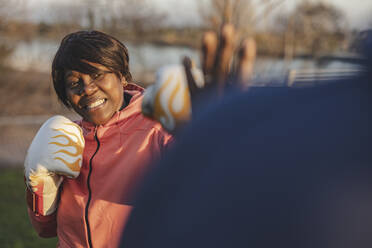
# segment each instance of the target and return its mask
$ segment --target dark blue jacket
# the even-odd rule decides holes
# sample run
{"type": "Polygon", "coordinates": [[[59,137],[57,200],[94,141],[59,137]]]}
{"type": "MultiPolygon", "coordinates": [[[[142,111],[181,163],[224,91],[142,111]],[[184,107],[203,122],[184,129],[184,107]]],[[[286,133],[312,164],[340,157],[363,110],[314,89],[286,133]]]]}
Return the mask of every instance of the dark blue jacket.
{"type": "Polygon", "coordinates": [[[275,247],[296,248],[314,247],[321,248],[372,248],[372,95],[371,76],[367,74],[351,79],[331,82],[326,85],[303,88],[274,88],[254,89],[242,94],[233,93],[219,103],[204,110],[179,138],[176,145],[148,178],[141,192],[123,236],[123,247],[157,247],[161,248],[204,247],[218,248],[226,247],[271,248],[275,247]]]}

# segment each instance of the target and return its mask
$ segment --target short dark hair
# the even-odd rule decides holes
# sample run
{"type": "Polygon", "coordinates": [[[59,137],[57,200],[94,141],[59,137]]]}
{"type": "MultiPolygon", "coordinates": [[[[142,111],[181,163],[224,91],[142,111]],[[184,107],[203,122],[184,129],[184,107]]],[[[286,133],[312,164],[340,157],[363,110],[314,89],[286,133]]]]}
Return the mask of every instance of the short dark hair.
{"type": "Polygon", "coordinates": [[[105,33],[97,31],[79,31],[69,34],[64,37],[56,54],[53,60],[52,67],[52,79],[55,90],[59,99],[65,106],[70,107],[66,95],[64,78],[66,71],[73,70],[88,74],[92,74],[97,72],[97,69],[84,61],[86,61],[100,64],[108,68],[120,78],[124,76],[127,82],[133,81],[129,68],[129,57],[128,50],[124,44],[117,39],[105,33]]]}

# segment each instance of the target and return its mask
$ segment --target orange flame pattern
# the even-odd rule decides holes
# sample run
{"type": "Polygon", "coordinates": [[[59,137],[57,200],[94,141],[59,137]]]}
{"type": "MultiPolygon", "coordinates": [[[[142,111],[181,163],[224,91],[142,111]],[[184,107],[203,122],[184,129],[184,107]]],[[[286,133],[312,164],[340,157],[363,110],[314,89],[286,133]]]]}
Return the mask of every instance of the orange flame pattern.
{"type": "MultiPolygon", "coordinates": [[[[191,103],[190,102],[190,96],[188,90],[184,90],[182,96],[182,100],[183,104],[182,109],[178,112],[174,110],[173,103],[175,99],[177,93],[180,89],[181,85],[181,80],[178,75],[175,89],[173,89],[167,103],[167,106],[170,112],[172,117],[177,121],[182,120],[188,120],[190,117],[190,113],[189,115],[191,103]]],[[[169,117],[161,105],[161,100],[160,102],[161,95],[166,89],[172,81],[174,75],[170,75],[165,82],[161,87],[157,93],[155,98],[155,102],[154,115],[157,116],[162,116],[166,117],[169,122],[169,117]]]]}
{"type": "MultiPolygon", "coordinates": [[[[61,128],[57,129],[53,129],[53,130],[58,131],[60,131],[68,135],[63,135],[63,134],[55,136],[51,138],[57,138],[62,137],[66,139],[67,139],[68,143],[66,144],[61,143],[57,142],[51,142],[48,144],[53,144],[62,147],[73,147],[77,150],[75,151],[77,152],[73,153],[64,149],[59,150],[54,153],[54,154],[59,153],[63,153],[73,157],[75,157],[83,153],[83,144],[81,141],[82,137],[82,132],[80,128],[78,128],[78,129],[80,133],[80,138],[79,136],[71,132],[69,132],[61,128]],[[77,142],[75,142],[68,136],[69,134],[77,139],[77,142]]],[[[56,160],[60,160],[61,161],[69,168],[73,171],[76,172],[80,171],[80,166],[79,166],[81,159],[82,158],[79,158],[72,163],[67,162],[67,161],[60,157],[55,157],[56,160]]],[[[75,126],[77,125],[73,123],[65,123],[63,124],[75,126]]]]}

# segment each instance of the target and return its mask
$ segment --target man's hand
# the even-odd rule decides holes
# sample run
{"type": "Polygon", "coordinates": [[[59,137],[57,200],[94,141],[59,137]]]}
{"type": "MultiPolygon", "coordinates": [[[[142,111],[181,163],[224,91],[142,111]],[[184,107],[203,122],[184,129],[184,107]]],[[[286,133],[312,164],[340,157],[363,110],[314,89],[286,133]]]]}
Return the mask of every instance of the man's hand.
{"type": "MultiPolygon", "coordinates": [[[[230,24],[226,24],[222,26],[219,38],[215,32],[206,32],[203,37],[202,44],[202,68],[205,80],[205,85],[204,90],[207,90],[212,87],[217,87],[218,93],[222,95],[227,83],[231,83],[236,85],[243,89],[247,88],[253,72],[253,67],[256,56],[256,46],[255,41],[251,38],[245,38],[239,47],[236,46],[236,36],[234,26],[230,24]]],[[[189,58],[184,58],[184,66],[186,75],[188,75],[190,67],[187,65],[189,58]]],[[[195,88],[193,85],[194,83],[191,77],[188,77],[188,84],[190,89],[195,88]]],[[[190,91],[193,93],[198,93],[190,91]]]]}

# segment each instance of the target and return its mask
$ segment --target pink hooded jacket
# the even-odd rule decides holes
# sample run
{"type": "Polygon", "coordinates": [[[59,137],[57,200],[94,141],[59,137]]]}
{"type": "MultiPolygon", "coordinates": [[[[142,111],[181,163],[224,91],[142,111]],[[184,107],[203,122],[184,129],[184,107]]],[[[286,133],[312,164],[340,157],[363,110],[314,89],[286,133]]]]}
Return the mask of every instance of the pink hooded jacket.
{"type": "Polygon", "coordinates": [[[141,181],[150,164],[156,160],[167,143],[171,140],[171,136],[164,131],[160,124],[143,116],[141,112],[142,93],[143,89],[130,83],[125,89],[126,93],[132,95],[130,102],[124,109],[116,113],[107,124],[95,127],[92,123],[82,121],[78,124],[82,125],[85,141],[85,145],[83,157],[83,163],[79,177],[75,179],[65,178],[62,185],[59,205],[56,213],[49,216],[38,216],[29,208],[29,216],[36,231],[43,237],[50,237],[58,235],[59,242],[58,247],[117,247],[126,222],[132,207],[133,196],[138,185],[141,181]]]}

